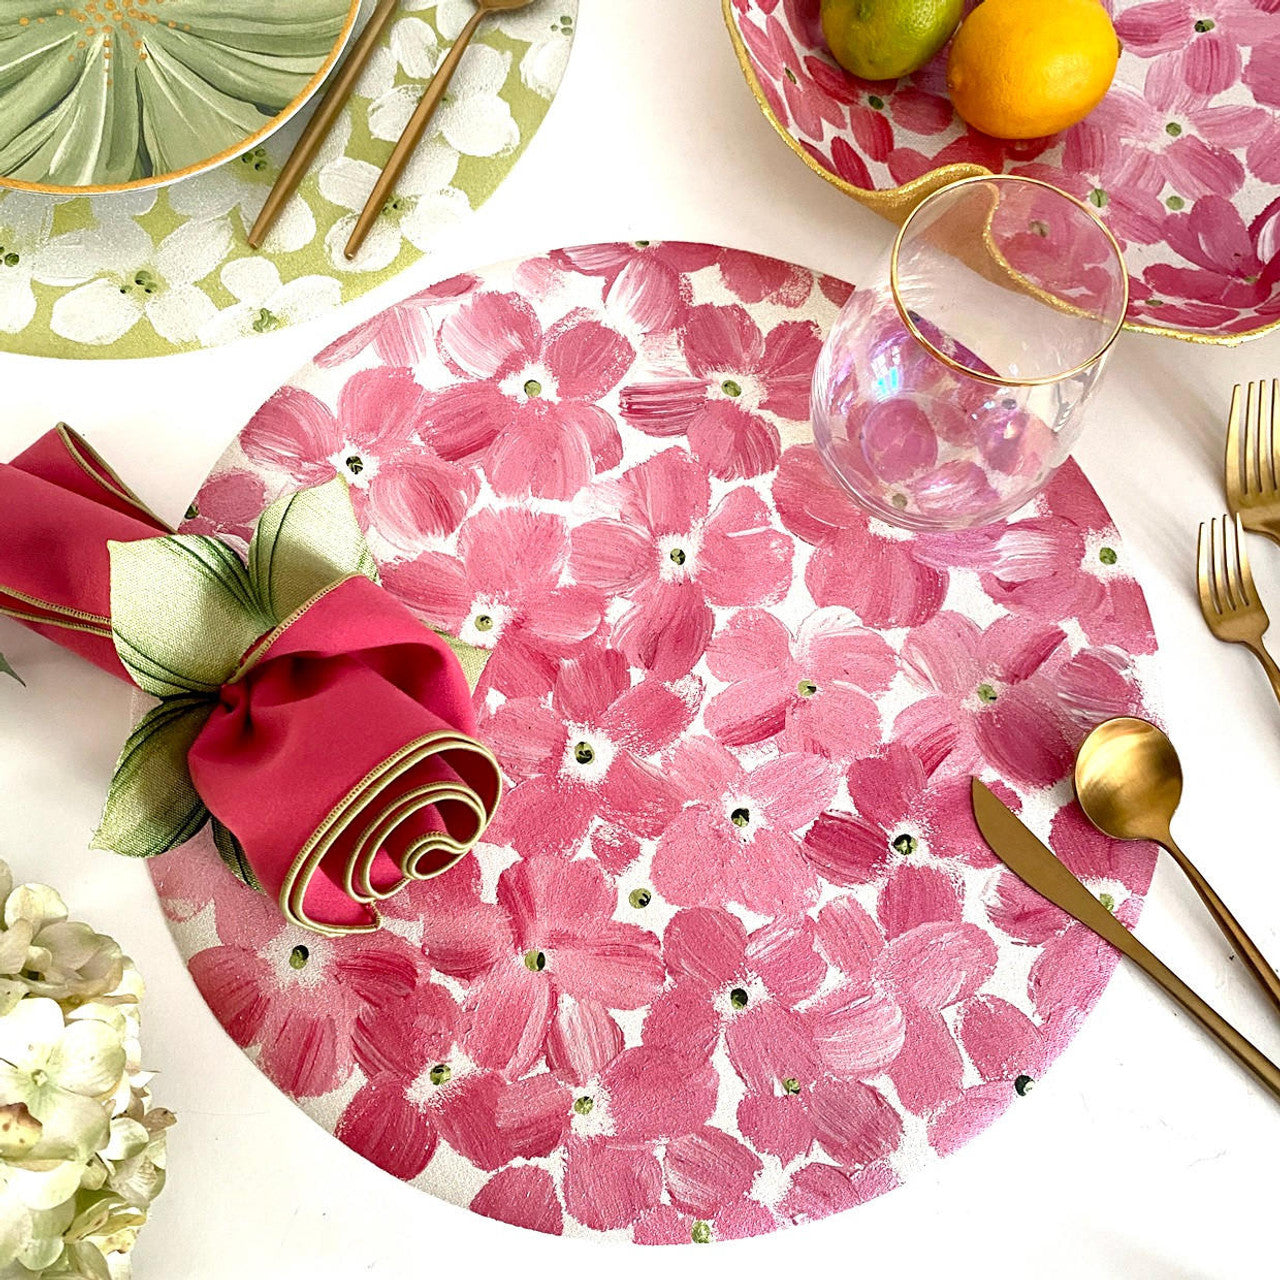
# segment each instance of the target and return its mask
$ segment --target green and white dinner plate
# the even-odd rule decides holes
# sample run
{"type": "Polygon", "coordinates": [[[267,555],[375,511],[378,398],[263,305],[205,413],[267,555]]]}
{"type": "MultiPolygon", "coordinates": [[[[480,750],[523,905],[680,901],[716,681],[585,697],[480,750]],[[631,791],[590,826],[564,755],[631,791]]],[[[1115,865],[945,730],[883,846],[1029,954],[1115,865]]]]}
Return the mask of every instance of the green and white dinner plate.
{"type": "MultiPolygon", "coordinates": [[[[425,139],[355,261],[347,262],[342,251],[355,218],[422,90],[474,8],[469,0],[405,0],[310,172],[258,253],[244,239],[301,128],[305,113],[234,159],[168,186],[72,197],[9,189],[0,193],[0,350],[67,358],[114,358],[159,355],[211,346],[307,320],[365,292],[409,266],[431,248],[447,225],[464,217],[495,191],[539,126],[564,75],[576,25],[579,0],[540,0],[520,12],[493,15],[476,34],[425,139]]],[[[357,29],[373,8],[363,0],[357,29]]]]}
{"type": "Polygon", "coordinates": [[[335,63],[354,27],[360,0],[0,0],[0,186],[63,194],[97,193],[161,185],[209,169],[255,146],[303,106],[335,63]]]}

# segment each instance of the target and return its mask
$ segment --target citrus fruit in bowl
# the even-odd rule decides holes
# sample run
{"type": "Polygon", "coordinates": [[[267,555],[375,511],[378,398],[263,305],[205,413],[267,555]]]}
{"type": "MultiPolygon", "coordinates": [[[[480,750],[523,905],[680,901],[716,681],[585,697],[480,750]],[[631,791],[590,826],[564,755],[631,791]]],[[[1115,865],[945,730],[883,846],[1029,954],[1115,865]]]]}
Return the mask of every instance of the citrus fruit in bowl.
{"type": "Polygon", "coordinates": [[[1122,50],[1109,14],[1097,0],[982,0],[962,22],[950,49],[946,85],[955,111],[972,127],[999,139],[1026,139],[1046,137],[1077,123],[1096,107],[1111,86],[1122,50]]]}
{"type": "Polygon", "coordinates": [[[822,0],[821,19],[824,38],[837,61],[854,75],[867,80],[890,80],[909,74],[931,60],[955,31],[963,12],[963,0],[822,0]]]}

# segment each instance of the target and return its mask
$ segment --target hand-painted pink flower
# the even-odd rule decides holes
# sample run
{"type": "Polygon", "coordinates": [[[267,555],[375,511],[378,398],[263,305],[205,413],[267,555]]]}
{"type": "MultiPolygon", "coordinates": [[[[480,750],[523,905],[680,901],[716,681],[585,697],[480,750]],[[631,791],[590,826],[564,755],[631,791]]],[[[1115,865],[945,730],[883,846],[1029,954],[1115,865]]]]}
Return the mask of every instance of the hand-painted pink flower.
{"type": "Polygon", "coordinates": [[[330,939],[285,924],[275,903],[224,873],[215,903],[218,944],[195,953],[188,962],[189,971],[209,1006],[239,1046],[258,1046],[257,1064],[272,1081],[294,1098],[320,1096],[348,1078],[352,1065],[346,1049],[359,1017],[407,999],[424,980],[424,956],[402,939],[383,930],[375,935],[330,939]]]}
{"type": "MultiPolygon", "coordinates": [[[[805,59],[805,68],[815,84],[831,101],[841,104],[847,111],[847,127],[852,134],[859,153],[874,162],[881,163],[886,160],[894,145],[893,130],[884,111],[884,85],[858,79],[821,56],[810,56],[805,59]]],[[[819,142],[823,139],[820,132],[813,140],[819,142]]]]}
{"type": "Polygon", "coordinates": [[[212,536],[229,535],[247,544],[257,519],[267,504],[265,488],[260,477],[253,472],[238,470],[217,472],[207,479],[193,502],[181,527],[183,533],[212,536]]]}
{"type": "Polygon", "coordinates": [[[559,665],[598,630],[604,613],[601,593],[585,585],[558,585],[568,560],[569,538],[564,517],[514,506],[481,508],[460,525],[456,557],[434,551],[391,564],[383,572],[384,585],[432,624],[478,647],[493,650],[482,680],[485,688],[494,687],[510,697],[540,695],[551,690],[559,665]]]}
{"type": "Polygon", "coordinates": [[[609,310],[627,317],[644,332],[664,332],[674,327],[689,304],[691,291],[686,275],[712,265],[719,253],[713,246],[679,242],[641,241],[575,247],[558,251],[551,256],[553,260],[578,273],[603,277],[606,282],[605,302],[609,310]]]}
{"type": "Polygon", "coordinates": [[[796,48],[789,33],[775,15],[768,15],[762,23],[743,20],[740,25],[742,37],[762,74],[758,78],[763,92],[774,114],[785,123],[792,121],[799,132],[809,138],[821,142],[828,123],[838,130],[845,124],[846,112],[841,102],[816,80],[809,64],[817,60],[804,57],[796,48]]]}
{"type": "Polygon", "coordinates": [[[798,1167],[792,1176],[789,1188],[779,1203],[777,1211],[780,1217],[793,1224],[813,1221],[865,1202],[899,1186],[897,1176],[887,1164],[872,1164],[853,1174],[819,1160],[798,1167]]]}
{"type": "Polygon", "coordinates": [[[692,678],[673,686],[652,675],[632,686],[627,660],[615,650],[591,648],[561,666],[548,708],[535,698],[514,698],[501,705],[483,727],[483,734],[516,786],[506,794],[486,838],[496,843],[511,842],[524,854],[540,852],[571,853],[579,847],[595,819],[643,838],[657,837],[680,808],[682,796],[651,758],[669,746],[690,724],[700,702],[701,685],[692,678]]]}
{"type": "Polygon", "coordinates": [[[686,434],[692,451],[719,478],[750,477],[769,471],[777,464],[780,446],[777,429],[763,412],[798,421],[807,418],[811,378],[821,346],[820,332],[812,321],[785,321],[764,334],[742,306],[700,305],[688,311],[681,336],[684,355],[692,376],[652,379],[627,385],[621,392],[621,412],[626,421],[647,434],[661,437],[686,434]]]}
{"type": "MultiPolygon", "coordinates": [[[[931,1114],[959,1096],[965,1066],[942,1011],[974,995],[995,969],[997,954],[990,936],[975,925],[952,918],[927,920],[886,941],[884,932],[851,895],[831,901],[818,913],[817,934],[822,951],[847,978],[847,984],[827,998],[834,1000],[843,990],[848,998],[865,1000],[868,990],[901,1011],[901,1048],[886,1067],[903,1106],[917,1114],[931,1114]]],[[[928,904],[928,894],[916,896],[915,918],[944,911],[954,916],[950,903],[940,898],[934,911],[917,909],[928,904]]]]}
{"type": "MultiPolygon", "coordinates": [[[[960,918],[955,912],[914,917],[906,924],[902,898],[933,885],[937,892],[928,895],[951,903],[955,898],[955,886],[936,865],[919,865],[924,857],[978,867],[994,866],[995,859],[973,822],[968,778],[932,776],[917,753],[897,742],[850,764],[846,778],[857,812],[828,812],[819,816],[804,838],[803,853],[825,879],[837,885],[850,886],[879,882],[896,866],[897,872],[882,889],[880,903],[881,922],[891,936],[927,919],[960,918]]],[[[1015,795],[996,782],[1002,797],[1017,807],[1015,795]]]]}
{"type": "Polygon", "coordinates": [[[1034,785],[1049,785],[1069,774],[1078,742],[1066,713],[1058,703],[1055,686],[1041,668],[1065,640],[1064,632],[1013,615],[996,620],[984,632],[969,618],[950,612],[941,614],[906,638],[901,655],[904,668],[923,696],[902,710],[894,724],[893,737],[918,753],[930,771],[946,763],[948,773],[972,774],[986,763],[1008,777],[1034,785]]]}
{"type": "Polygon", "coordinates": [[[492,486],[501,495],[569,499],[599,472],[615,467],[623,454],[617,426],[609,412],[595,402],[616,386],[631,366],[636,352],[620,334],[580,312],[569,313],[546,332],[530,304],[515,294],[475,293],[441,321],[436,343],[446,364],[465,381],[426,396],[423,437],[450,461],[479,457],[492,486]]]}
{"type": "Polygon", "coordinates": [[[683,741],[665,761],[665,772],[694,803],[679,813],[659,838],[651,871],[654,886],[667,900],[681,907],[711,902],[735,903],[768,915],[801,911],[816,900],[818,882],[800,850],[797,833],[814,820],[835,793],[836,771],[830,762],[806,753],[786,753],[747,770],[731,753],[707,737],[683,741]]]}
{"type": "Polygon", "coordinates": [[[719,742],[734,748],[775,738],[781,751],[807,751],[840,761],[869,752],[880,740],[880,718],[871,696],[885,692],[898,667],[895,655],[879,633],[862,629],[848,609],[817,609],[802,622],[794,641],[782,622],[764,610],[742,610],[714,638],[706,656],[712,674],[730,685],[705,708],[705,724],[719,742]]]}
{"type": "Polygon", "coordinates": [[[353,1048],[366,1080],[339,1118],[334,1134],[350,1148],[401,1180],[412,1180],[428,1165],[441,1139],[478,1168],[492,1172],[516,1159],[547,1156],[562,1144],[568,1129],[572,1096],[564,1085],[546,1072],[513,1082],[493,1072],[478,1070],[454,1048],[462,1014],[445,988],[429,983],[418,986],[409,1016],[403,1006],[378,1011],[360,1022],[353,1048]]]}
{"type": "Polygon", "coordinates": [[[427,537],[452,533],[477,493],[478,481],[471,469],[443,459],[429,447],[411,445],[412,437],[425,426],[425,394],[408,370],[379,367],[354,373],[340,391],[336,415],[313,394],[287,385],[263,405],[239,437],[241,446],[250,460],[284,471],[301,485],[316,485],[340,473],[348,480],[357,512],[394,546],[407,551],[416,551],[427,537]]]}
{"type": "Polygon", "coordinates": [[[433,337],[432,314],[444,304],[455,300],[472,291],[478,283],[477,277],[469,274],[459,274],[391,305],[370,319],[358,325],[315,356],[315,363],[322,368],[337,367],[355,358],[371,346],[382,363],[399,367],[413,367],[427,354],[433,337]]]}
{"type": "Polygon", "coordinates": [[[497,903],[508,915],[511,941],[508,949],[472,987],[466,1004],[471,1020],[465,1039],[466,1052],[477,1063],[514,1078],[525,1074],[543,1054],[562,999],[567,996],[582,1004],[614,1009],[635,1009],[647,1006],[662,987],[665,976],[656,937],[641,928],[612,920],[617,896],[599,865],[591,860],[573,861],[546,855],[512,864],[498,879],[497,903]]]}
{"type": "Polygon", "coordinates": [[[646,1212],[635,1224],[632,1235],[635,1243],[649,1245],[687,1244],[752,1238],[773,1231],[777,1225],[776,1217],[763,1205],[747,1196],[721,1201],[717,1211],[700,1217],[667,1204],[661,1204],[646,1212]]]}
{"type": "Polygon", "coordinates": [[[807,269],[770,257],[728,248],[718,250],[716,261],[725,286],[739,300],[748,304],[767,302],[781,307],[798,308],[807,301],[812,291],[813,273],[807,269]]]}
{"type": "Polygon", "coordinates": [[[1243,78],[1258,102],[1274,108],[1280,108],[1280,33],[1273,33],[1269,38],[1255,45],[1250,54],[1243,78]]]}
{"type": "Polygon", "coordinates": [[[600,490],[619,514],[577,526],[571,533],[570,572],[576,581],[609,594],[628,596],[633,603],[614,626],[612,643],[636,666],[673,680],[689,672],[705,651],[714,626],[711,605],[738,606],[780,601],[791,584],[792,540],[771,525],[765,502],[750,487],[733,488],[710,512],[710,483],[706,468],[675,447],[646,460],[600,490]]]}
{"type": "Polygon", "coordinates": [[[958,1037],[981,1078],[982,1083],[966,1088],[958,1099],[929,1120],[929,1142],[940,1155],[949,1154],[973,1137],[1007,1109],[1017,1098],[1026,1094],[1042,1074],[1060,1041],[1049,1028],[1037,1026],[1020,1009],[997,996],[977,996],[959,1006],[955,1014],[958,1037]]]}
{"type": "Polygon", "coordinates": [[[520,1227],[554,1235],[563,1234],[563,1210],[551,1175],[544,1169],[530,1165],[521,1165],[499,1170],[481,1189],[468,1205],[473,1212],[520,1227]]]}
{"type": "Polygon", "coordinates": [[[1239,82],[1243,68],[1242,52],[1275,32],[1274,16],[1248,0],[1156,0],[1125,9],[1115,17],[1116,32],[1127,52],[1142,57],[1159,57],[1170,62],[1179,78],[1199,94],[1218,94],[1239,82]]]}
{"type": "MultiPolygon", "coordinates": [[[[716,1105],[717,1077],[710,1063],[699,1063],[666,1048],[643,1045],[623,1051],[573,1103],[572,1131],[567,1141],[563,1193],[567,1210],[582,1224],[597,1231],[626,1228],[659,1203],[664,1185],[664,1169],[655,1149],[662,1143],[676,1151],[675,1185],[696,1195],[697,1144],[683,1141],[696,1134],[707,1141],[705,1128],[716,1105]]],[[[753,1157],[741,1148],[733,1153],[738,1172],[729,1181],[738,1183],[753,1157]]]]}
{"type": "Polygon", "coordinates": [[[930,537],[903,537],[872,520],[835,486],[814,446],[804,445],[786,450],[773,485],[773,496],[784,526],[817,548],[806,567],[805,581],[818,606],[850,606],[863,624],[874,628],[919,626],[940,610],[950,578],[946,569],[924,561],[920,554],[931,545],[930,537]]]}

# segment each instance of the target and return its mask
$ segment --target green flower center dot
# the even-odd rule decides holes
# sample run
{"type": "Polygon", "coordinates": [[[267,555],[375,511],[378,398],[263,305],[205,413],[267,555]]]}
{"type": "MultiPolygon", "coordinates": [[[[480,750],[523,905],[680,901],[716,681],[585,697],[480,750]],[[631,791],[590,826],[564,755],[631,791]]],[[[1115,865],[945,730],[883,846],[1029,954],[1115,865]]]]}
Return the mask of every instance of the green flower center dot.
{"type": "Polygon", "coordinates": [[[749,1004],[749,997],[746,990],[739,987],[734,987],[730,992],[729,997],[731,1005],[736,1009],[743,1009],[749,1004]]]}
{"type": "Polygon", "coordinates": [[[20,261],[20,254],[10,251],[3,254],[3,259],[4,265],[8,267],[14,267],[18,265],[20,261]]]}
{"type": "Polygon", "coordinates": [[[1100,562],[1105,565],[1112,566],[1116,564],[1118,559],[1118,555],[1114,549],[1108,546],[1104,546],[1099,549],[1098,556],[1100,562]]]}
{"type": "Polygon", "coordinates": [[[1089,202],[1096,207],[1101,208],[1108,204],[1109,198],[1106,192],[1100,188],[1095,188],[1090,193],[1088,197],[1089,202]]]}
{"type": "Polygon", "coordinates": [[[189,521],[197,518],[200,513],[196,503],[192,502],[185,512],[184,519],[189,521]]]}
{"type": "Polygon", "coordinates": [[[794,1095],[799,1094],[801,1087],[799,1080],[794,1077],[785,1077],[781,1082],[784,1092],[789,1095],[794,1095]]]}
{"type": "Polygon", "coordinates": [[[633,242],[635,247],[643,249],[649,247],[652,242],[647,240],[640,240],[633,242]]]}
{"type": "Polygon", "coordinates": [[[818,687],[816,683],[808,679],[802,679],[798,682],[797,689],[799,695],[806,698],[811,697],[818,691],[818,687]]]}
{"type": "Polygon", "coordinates": [[[282,323],[274,313],[265,308],[260,308],[257,315],[252,323],[252,327],[255,332],[264,333],[277,330],[282,327],[282,323]]]}
{"type": "Polygon", "coordinates": [[[891,501],[894,506],[899,509],[905,509],[908,505],[908,499],[904,493],[896,492],[891,495],[891,501]]]}
{"type": "Polygon", "coordinates": [[[589,1096],[583,1096],[576,1099],[573,1104],[573,1111],[577,1114],[583,1116],[590,1114],[594,1107],[594,1099],[589,1096]]]}
{"type": "Polygon", "coordinates": [[[1165,202],[1168,208],[1173,211],[1179,211],[1185,207],[1185,201],[1180,195],[1172,194],[1167,197],[1165,202]]]}
{"type": "Polygon", "coordinates": [[[544,953],[539,950],[530,950],[524,954],[523,961],[526,967],[532,972],[540,972],[546,967],[546,958],[544,953]]]}
{"type": "Polygon", "coordinates": [[[385,201],[381,212],[384,214],[399,214],[408,210],[411,206],[409,202],[406,198],[399,196],[392,196],[385,201]]]}
{"type": "Polygon", "coordinates": [[[1164,301],[1161,299],[1156,297],[1148,298],[1146,305],[1149,306],[1159,307],[1164,305],[1164,301]]]}
{"type": "Polygon", "coordinates": [[[344,466],[354,475],[358,475],[364,470],[364,463],[362,457],[356,453],[347,457],[344,461],[344,466]]]}
{"type": "Polygon", "coordinates": [[[269,166],[268,155],[263,147],[256,147],[240,157],[240,161],[255,172],[265,171],[269,166]]]}
{"type": "Polygon", "coordinates": [[[33,1085],[37,1088],[42,1088],[48,1081],[48,1075],[45,1070],[38,1068],[31,1072],[30,1078],[33,1085]]]}
{"type": "Polygon", "coordinates": [[[428,1078],[433,1086],[439,1086],[449,1081],[452,1075],[451,1067],[447,1064],[443,1063],[438,1063],[431,1068],[428,1074],[428,1078]]]}
{"type": "Polygon", "coordinates": [[[709,1243],[712,1237],[711,1225],[706,1220],[697,1220],[692,1225],[690,1233],[691,1239],[694,1243],[702,1244],[709,1243]]]}
{"type": "Polygon", "coordinates": [[[526,396],[533,398],[540,396],[542,391],[542,385],[535,379],[529,378],[523,385],[523,390],[526,396]]]}
{"type": "Polygon", "coordinates": [[[669,556],[670,560],[676,565],[681,566],[685,564],[687,558],[684,550],[678,547],[671,549],[669,556]]]}
{"type": "Polygon", "coordinates": [[[642,909],[648,906],[652,900],[652,892],[646,888],[638,888],[631,891],[628,897],[628,901],[631,906],[636,909],[642,909]]]}
{"type": "Polygon", "coordinates": [[[901,833],[890,842],[892,846],[900,855],[909,856],[917,851],[918,845],[917,839],[908,833],[901,833]]]}
{"type": "Polygon", "coordinates": [[[1259,274],[1255,273],[1250,275],[1246,275],[1243,279],[1246,284],[1256,284],[1260,278],[1259,274]]]}
{"type": "Polygon", "coordinates": [[[790,83],[794,85],[798,83],[797,78],[792,69],[788,67],[784,67],[784,74],[790,83]]]}
{"type": "Polygon", "coordinates": [[[161,280],[151,272],[145,269],[139,269],[127,282],[120,287],[120,292],[126,294],[133,291],[139,291],[149,296],[158,291],[161,286],[161,280]]]}
{"type": "Polygon", "coordinates": [[[1026,1074],[1021,1074],[1014,1080],[1014,1089],[1019,1096],[1024,1096],[1032,1090],[1035,1082],[1033,1078],[1026,1074]]]}
{"type": "Polygon", "coordinates": [[[595,758],[595,753],[593,748],[585,741],[579,741],[574,748],[574,757],[577,762],[584,765],[592,763],[595,758]]]}
{"type": "Polygon", "coordinates": [[[735,398],[742,394],[742,387],[738,382],[732,379],[725,379],[721,384],[721,389],[725,395],[735,398]]]}
{"type": "Polygon", "coordinates": [[[734,809],[730,816],[731,822],[736,826],[740,828],[744,828],[749,825],[750,819],[750,810],[744,807],[734,809]]]}
{"type": "Polygon", "coordinates": [[[1165,130],[1168,135],[1172,137],[1177,137],[1181,135],[1183,131],[1182,125],[1175,121],[1169,121],[1165,126],[1165,130]]]}
{"type": "Polygon", "coordinates": [[[474,624],[477,631],[487,631],[491,630],[494,624],[491,616],[486,614],[482,614],[475,617],[474,624]]]}
{"type": "Polygon", "coordinates": [[[1103,892],[1098,895],[1099,901],[1106,911],[1113,913],[1116,905],[1114,896],[1108,892],[1103,892]]]}
{"type": "Polygon", "coordinates": [[[990,683],[984,682],[978,686],[976,693],[981,702],[988,705],[995,702],[998,698],[998,694],[996,690],[990,683]]]}
{"type": "Polygon", "coordinates": [[[309,950],[307,946],[300,944],[292,949],[289,958],[289,965],[295,970],[300,970],[306,967],[309,960],[309,950]]]}
{"type": "Polygon", "coordinates": [[[1198,33],[1206,33],[1214,29],[1216,25],[1215,20],[1208,18],[1203,18],[1196,21],[1194,25],[1194,30],[1198,33]]]}
{"type": "Polygon", "coordinates": [[[884,101],[879,95],[870,95],[868,98],[868,103],[874,110],[882,110],[884,107],[884,101]]]}
{"type": "Polygon", "coordinates": [[[1029,223],[1029,230],[1039,238],[1047,238],[1050,230],[1048,224],[1042,220],[1038,219],[1032,219],[1029,223]]]}

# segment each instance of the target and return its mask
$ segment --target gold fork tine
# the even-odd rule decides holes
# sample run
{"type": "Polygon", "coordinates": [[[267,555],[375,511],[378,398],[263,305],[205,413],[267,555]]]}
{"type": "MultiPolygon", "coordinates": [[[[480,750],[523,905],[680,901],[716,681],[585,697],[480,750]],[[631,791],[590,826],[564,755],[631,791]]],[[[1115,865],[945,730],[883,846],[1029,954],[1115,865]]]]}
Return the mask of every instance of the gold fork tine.
{"type": "Polygon", "coordinates": [[[1259,433],[1261,414],[1255,383],[1249,382],[1246,388],[1245,427],[1245,493],[1258,493],[1262,490],[1259,466],[1259,433]]]}
{"type": "Polygon", "coordinates": [[[1227,430],[1225,453],[1225,482],[1229,505],[1235,508],[1247,487],[1244,476],[1244,463],[1243,440],[1240,428],[1242,404],[1242,387],[1237,383],[1233,388],[1227,430]]]}
{"type": "Polygon", "coordinates": [[[1211,576],[1210,543],[1206,523],[1202,521],[1199,526],[1197,546],[1197,579],[1198,593],[1202,611],[1207,623],[1211,623],[1213,615],[1217,614],[1217,609],[1213,594],[1211,576]]]}
{"type": "Polygon", "coordinates": [[[1237,521],[1230,521],[1224,516],[1224,535],[1228,548],[1232,590],[1239,606],[1249,606],[1252,602],[1245,588],[1245,574],[1248,570],[1248,558],[1241,542],[1241,530],[1237,521]]]}
{"type": "Polygon", "coordinates": [[[1234,539],[1237,549],[1237,563],[1240,574],[1241,588],[1245,605],[1255,604],[1259,599],[1242,535],[1243,529],[1240,519],[1236,516],[1235,521],[1234,539]]]}
{"type": "Polygon", "coordinates": [[[1277,461],[1277,424],[1280,419],[1280,408],[1277,404],[1277,391],[1279,380],[1273,378],[1271,382],[1270,395],[1269,440],[1269,448],[1271,475],[1271,486],[1273,491],[1280,487],[1280,465],[1277,461]]]}
{"type": "Polygon", "coordinates": [[[1231,588],[1231,581],[1228,565],[1228,555],[1226,543],[1226,523],[1224,517],[1216,517],[1214,521],[1215,549],[1214,566],[1218,584],[1217,592],[1222,611],[1228,611],[1237,607],[1231,588]]]}

